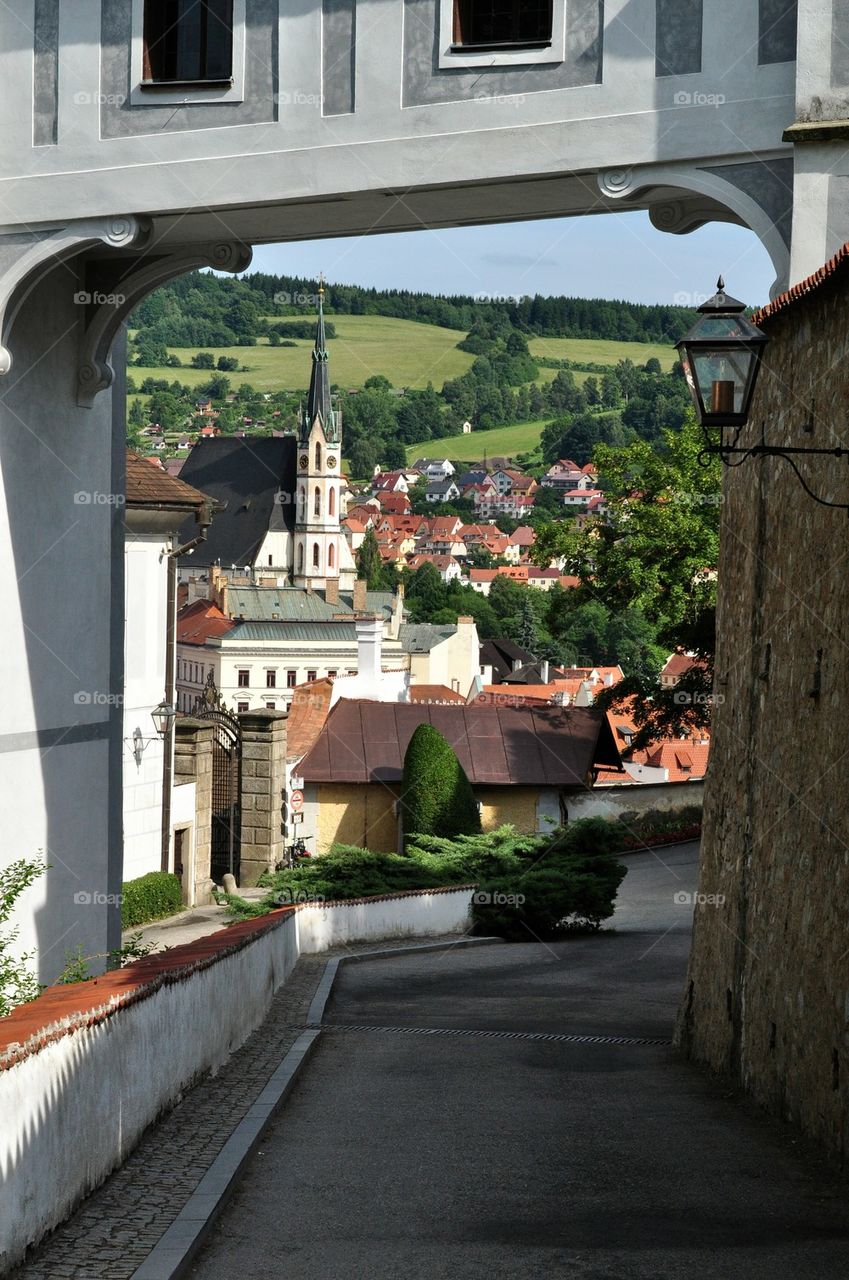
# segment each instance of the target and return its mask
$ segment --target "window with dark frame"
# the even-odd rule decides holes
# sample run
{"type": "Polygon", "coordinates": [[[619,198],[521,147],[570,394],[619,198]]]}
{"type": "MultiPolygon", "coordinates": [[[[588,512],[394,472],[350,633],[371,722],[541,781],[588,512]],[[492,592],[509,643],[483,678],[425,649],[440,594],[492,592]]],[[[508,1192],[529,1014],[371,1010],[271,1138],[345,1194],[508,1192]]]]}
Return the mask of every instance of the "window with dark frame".
{"type": "Polygon", "coordinates": [[[239,702],[237,705],[237,709],[240,713],[249,711],[249,704],[246,702],[239,702]]]}
{"type": "Polygon", "coordinates": [[[307,670],[307,682],[315,682],[317,678],[317,671],[313,670],[307,670]]]}
{"type": "Polygon", "coordinates": [[[297,670],[287,670],[287,688],[295,688],[297,684],[297,670]]]}
{"type": "Polygon", "coordinates": [[[536,46],[544,46],[552,42],[553,0],[459,0],[454,0],[453,47],[489,49],[536,46]]]}
{"type": "Polygon", "coordinates": [[[249,687],[249,670],[243,669],[238,669],[238,687],[249,687]]]}
{"type": "Polygon", "coordinates": [[[276,670],[268,670],[266,673],[266,680],[267,688],[276,688],[276,670]]]}
{"type": "Polygon", "coordinates": [[[233,0],[146,0],[144,8],[143,85],[227,85],[233,81],[233,0]]]}

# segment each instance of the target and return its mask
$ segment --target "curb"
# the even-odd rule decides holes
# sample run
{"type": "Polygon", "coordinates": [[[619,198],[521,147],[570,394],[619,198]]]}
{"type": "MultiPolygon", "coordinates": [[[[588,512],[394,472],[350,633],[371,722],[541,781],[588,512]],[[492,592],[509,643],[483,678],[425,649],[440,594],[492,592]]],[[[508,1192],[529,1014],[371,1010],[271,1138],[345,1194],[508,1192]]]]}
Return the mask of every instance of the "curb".
{"type": "Polygon", "coordinates": [[[459,947],[472,947],[504,943],[501,937],[485,937],[473,938],[461,937],[456,940],[359,952],[333,958],[327,961],[325,969],[307,1013],[307,1027],[318,1028],[322,1022],[324,1014],[340,965],[387,958],[396,958],[403,955],[450,950],[459,947]]]}
{"type": "Polygon", "coordinates": [[[322,1033],[320,1025],[340,965],[344,963],[499,943],[501,938],[481,937],[355,953],[328,960],[307,1014],[308,1026],[282,1060],[254,1102],[239,1122],[184,1206],[144,1261],[132,1274],[131,1280],[178,1280],[187,1274],[188,1269],[236,1187],[242,1170],[261,1140],[269,1124],[290,1093],[322,1033]]]}
{"type": "Polygon", "coordinates": [[[133,1274],[132,1280],[175,1280],[184,1275],[236,1186],[242,1169],[258,1144],[275,1113],[285,1100],[309,1057],[320,1034],[320,1030],[312,1029],[302,1033],[267,1082],[263,1090],[240,1121],[180,1212],[145,1260],[133,1274]]]}

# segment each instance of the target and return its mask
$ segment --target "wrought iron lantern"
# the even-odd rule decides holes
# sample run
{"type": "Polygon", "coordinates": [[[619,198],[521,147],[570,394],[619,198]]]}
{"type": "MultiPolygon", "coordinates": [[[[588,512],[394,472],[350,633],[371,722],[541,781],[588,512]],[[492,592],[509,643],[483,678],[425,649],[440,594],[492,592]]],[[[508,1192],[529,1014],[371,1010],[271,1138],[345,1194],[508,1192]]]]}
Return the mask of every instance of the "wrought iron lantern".
{"type": "Polygon", "coordinates": [[[727,295],[722,277],[720,277],[715,295],[699,307],[700,320],[677,345],[686,377],[703,428],[708,436],[709,447],[715,442],[709,432],[719,428],[718,445],[722,444],[724,427],[743,427],[748,420],[764,348],[768,341],[767,336],[744,317],[745,304],[727,295]]]}
{"type": "Polygon", "coordinates": [[[163,740],[167,737],[176,718],[176,712],[174,707],[170,703],[162,702],[152,710],[151,715],[157,732],[163,740]]]}

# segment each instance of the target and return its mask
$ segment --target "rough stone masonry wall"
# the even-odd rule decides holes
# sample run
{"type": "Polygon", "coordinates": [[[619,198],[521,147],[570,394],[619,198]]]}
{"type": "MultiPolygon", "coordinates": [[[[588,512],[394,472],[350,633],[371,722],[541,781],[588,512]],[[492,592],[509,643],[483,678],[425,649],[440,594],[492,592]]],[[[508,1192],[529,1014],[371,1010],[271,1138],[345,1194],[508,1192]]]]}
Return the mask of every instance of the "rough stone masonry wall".
{"type": "MultiPolygon", "coordinates": [[[[785,461],[751,460],[726,474],[719,581],[719,631],[715,690],[723,699],[716,708],[710,770],[706,786],[700,893],[724,897],[724,904],[698,906],[688,981],[679,1017],[678,1043],[688,1055],[730,1075],[769,1108],[798,1124],[842,1158],[847,1142],[849,1079],[849,652],[849,520],[845,511],[826,510],[807,496],[785,461]]],[[[753,442],[765,428],[767,442],[849,445],[849,289],[840,275],[763,324],[771,339],[746,439],[753,442]],[[813,412],[813,433],[802,428],[813,412]]],[[[831,500],[849,502],[849,467],[846,460],[799,461],[813,490],[831,500]]]]}

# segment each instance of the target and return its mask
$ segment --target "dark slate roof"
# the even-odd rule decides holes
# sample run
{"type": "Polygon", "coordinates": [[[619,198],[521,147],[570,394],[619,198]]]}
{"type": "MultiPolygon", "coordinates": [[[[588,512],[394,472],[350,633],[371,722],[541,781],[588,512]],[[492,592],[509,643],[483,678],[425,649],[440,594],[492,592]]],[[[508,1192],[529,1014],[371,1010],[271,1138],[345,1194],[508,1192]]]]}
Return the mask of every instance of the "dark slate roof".
{"type": "Polygon", "coordinates": [[[481,647],[480,660],[481,666],[492,666],[494,680],[496,684],[513,670],[514,660],[524,665],[536,661],[535,655],[517,645],[508,639],[498,638],[484,641],[481,647]]]}
{"type": "MultiPolygon", "coordinates": [[[[180,479],[216,499],[219,505],[212,522],[206,542],[195,551],[192,563],[200,567],[220,562],[222,569],[253,564],[270,525],[278,500],[287,530],[293,531],[295,516],[294,495],[296,471],[296,439],[289,436],[240,439],[232,437],[215,437],[198,442],[191,450],[181,470],[180,479]]],[[[191,520],[180,531],[181,541],[194,537],[191,520]]]]}
{"type": "Polygon", "coordinates": [[[594,709],[545,706],[517,707],[382,703],[342,699],[333,709],[322,731],[298,770],[307,782],[400,783],[405,752],[414,731],[421,723],[430,723],[451,745],[473,785],[511,785],[582,788],[594,765],[618,768],[621,760],[605,714],[594,709]]]}
{"type": "Polygon", "coordinates": [[[399,637],[402,649],[409,653],[427,653],[447,639],[454,635],[457,630],[456,626],[450,625],[437,626],[427,623],[422,624],[402,624],[399,631],[399,637]]]}

